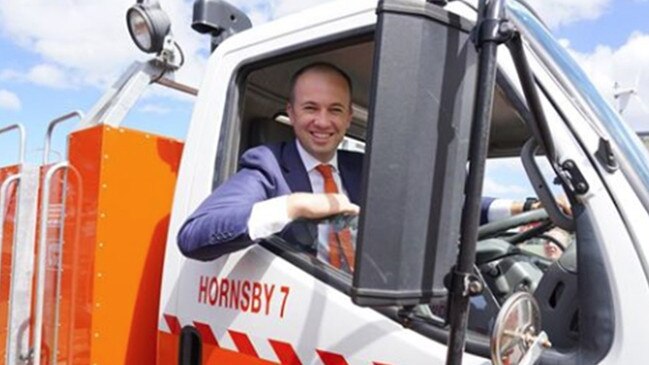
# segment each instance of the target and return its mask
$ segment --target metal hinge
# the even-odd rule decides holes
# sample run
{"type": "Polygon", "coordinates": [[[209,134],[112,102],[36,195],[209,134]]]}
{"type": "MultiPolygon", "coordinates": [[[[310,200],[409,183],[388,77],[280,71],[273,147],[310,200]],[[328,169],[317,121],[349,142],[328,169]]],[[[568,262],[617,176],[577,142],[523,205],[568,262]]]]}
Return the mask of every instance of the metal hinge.
{"type": "Polygon", "coordinates": [[[583,195],[589,191],[589,185],[578,167],[574,161],[570,159],[568,159],[561,164],[562,173],[561,174],[564,181],[575,194],[583,195]]]}

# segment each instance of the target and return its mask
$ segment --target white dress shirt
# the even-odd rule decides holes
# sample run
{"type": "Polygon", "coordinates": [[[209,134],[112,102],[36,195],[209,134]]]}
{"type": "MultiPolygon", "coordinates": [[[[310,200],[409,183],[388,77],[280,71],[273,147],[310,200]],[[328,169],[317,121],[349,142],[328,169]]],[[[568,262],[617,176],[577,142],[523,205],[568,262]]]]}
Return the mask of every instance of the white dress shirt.
{"type": "MultiPolygon", "coordinates": [[[[285,195],[259,202],[254,204],[251,213],[248,223],[248,229],[249,235],[253,240],[269,236],[282,230],[285,226],[291,222],[288,216],[287,196],[285,195]]],[[[322,163],[306,151],[296,139],[297,150],[302,162],[306,169],[313,193],[324,193],[324,177],[315,168],[322,163]]],[[[328,248],[328,234],[329,226],[321,223],[318,227],[318,258],[328,262],[329,249],[328,248]]],[[[332,166],[333,177],[339,192],[347,195],[347,191],[343,187],[338,167],[337,152],[335,152],[333,158],[324,164],[328,164],[332,166]]]]}

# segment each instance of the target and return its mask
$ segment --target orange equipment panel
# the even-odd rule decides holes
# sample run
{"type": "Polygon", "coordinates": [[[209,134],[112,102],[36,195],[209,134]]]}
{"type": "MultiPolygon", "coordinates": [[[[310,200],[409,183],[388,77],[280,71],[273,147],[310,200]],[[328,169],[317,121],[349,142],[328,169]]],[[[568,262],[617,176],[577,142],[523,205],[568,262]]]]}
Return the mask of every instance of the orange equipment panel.
{"type": "MultiPolygon", "coordinates": [[[[46,310],[43,327],[43,358],[57,356],[57,363],[74,364],[154,364],[156,355],[157,319],[163,260],[171,205],[183,145],[179,141],[132,130],[100,125],[70,134],[68,155],[70,166],[67,172],[65,203],[65,218],[61,255],[62,271],[58,311],[46,310]],[[56,342],[57,355],[47,351],[56,342]]],[[[45,307],[56,304],[55,290],[47,290],[47,286],[54,285],[57,265],[51,267],[48,263],[45,307]]]]}

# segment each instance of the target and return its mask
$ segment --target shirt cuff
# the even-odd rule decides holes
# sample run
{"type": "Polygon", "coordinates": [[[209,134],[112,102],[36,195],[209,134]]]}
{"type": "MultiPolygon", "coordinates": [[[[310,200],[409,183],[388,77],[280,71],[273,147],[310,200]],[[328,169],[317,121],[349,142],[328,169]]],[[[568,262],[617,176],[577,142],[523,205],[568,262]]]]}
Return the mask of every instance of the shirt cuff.
{"type": "Polygon", "coordinates": [[[252,208],[249,220],[247,225],[249,235],[252,240],[267,237],[282,230],[291,221],[288,216],[287,202],[288,198],[286,195],[255,203],[252,208]]]}
{"type": "Polygon", "coordinates": [[[511,212],[511,208],[514,201],[507,199],[496,199],[489,205],[487,214],[488,222],[492,222],[508,218],[512,216],[511,212]]]}

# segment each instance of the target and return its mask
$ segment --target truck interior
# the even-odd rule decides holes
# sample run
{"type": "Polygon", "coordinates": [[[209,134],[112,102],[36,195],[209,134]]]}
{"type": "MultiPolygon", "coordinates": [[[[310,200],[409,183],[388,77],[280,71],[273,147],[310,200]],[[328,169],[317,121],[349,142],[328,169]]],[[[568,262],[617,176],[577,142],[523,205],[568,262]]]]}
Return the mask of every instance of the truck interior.
{"type": "MultiPolygon", "coordinates": [[[[336,65],[347,72],[353,82],[354,91],[353,96],[354,119],[348,133],[349,137],[359,141],[365,141],[366,137],[368,111],[372,72],[372,60],[374,52],[374,42],[363,35],[359,42],[330,50],[322,50],[306,51],[304,56],[270,63],[263,67],[250,71],[245,82],[245,89],[242,99],[240,152],[263,143],[282,141],[292,137],[292,131],[286,119],[280,117],[286,115],[285,110],[290,78],[293,72],[308,64],[316,62],[327,62],[336,65]]],[[[531,135],[525,124],[522,114],[526,112],[519,98],[515,98],[512,89],[502,86],[497,89],[494,102],[494,115],[489,150],[490,158],[518,156],[524,143],[531,135]]],[[[501,85],[505,85],[504,78],[501,85]]]]}
{"type": "MultiPolygon", "coordinates": [[[[577,265],[577,236],[574,231],[563,231],[555,228],[542,213],[510,220],[490,229],[483,230],[479,239],[475,270],[485,283],[485,292],[472,299],[469,323],[468,351],[484,356],[489,356],[489,333],[501,304],[514,292],[522,290],[533,292],[541,304],[544,327],[555,347],[543,356],[573,363],[583,363],[576,354],[584,337],[578,308],[587,304],[579,300],[578,290],[585,282],[578,284],[577,265]],[[549,255],[547,249],[550,245],[559,251],[559,255],[549,255]]],[[[221,133],[226,143],[219,143],[219,147],[238,152],[229,154],[229,161],[220,152],[216,162],[214,186],[236,171],[237,159],[246,149],[260,144],[294,139],[285,111],[290,78],[295,70],[315,61],[329,62],[346,71],[352,79],[354,88],[353,97],[354,118],[348,134],[356,150],[365,143],[370,102],[374,47],[373,31],[344,37],[338,41],[306,45],[303,49],[281,52],[243,66],[230,94],[233,110],[226,114],[221,133]]],[[[520,157],[524,144],[533,136],[528,125],[532,118],[523,98],[504,74],[498,71],[494,101],[489,146],[489,160],[520,157]]],[[[282,237],[272,236],[262,242],[263,246],[321,280],[346,293],[350,293],[351,277],[348,273],[340,272],[301,249],[300,243],[284,241],[282,237]]],[[[448,322],[446,316],[446,297],[442,297],[430,304],[421,306],[409,318],[411,328],[440,342],[445,342],[448,337],[448,322]]],[[[377,310],[399,322],[405,321],[401,308],[378,307],[377,310]]],[[[612,329],[605,324],[599,335],[604,344],[610,343],[612,329]]],[[[607,351],[605,346],[597,356],[585,362],[593,361],[607,351]]],[[[610,300],[603,293],[603,300],[610,306],[610,300]]],[[[556,176],[548,176],[545,181],[553,181],[556,176]]],[[[536,160],[544,160],[543,154],[538,154],[536,160]]],[[[586,230],[583,223],[577,230],[586,230]]]]}

